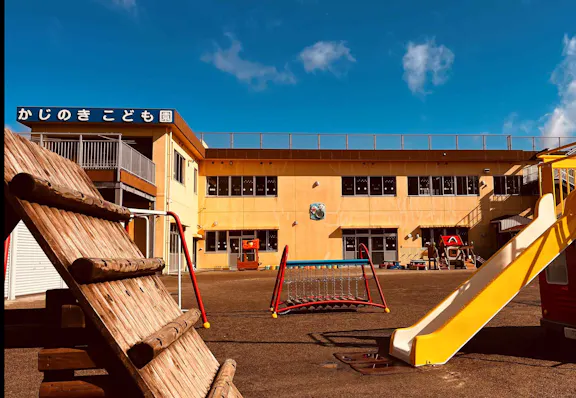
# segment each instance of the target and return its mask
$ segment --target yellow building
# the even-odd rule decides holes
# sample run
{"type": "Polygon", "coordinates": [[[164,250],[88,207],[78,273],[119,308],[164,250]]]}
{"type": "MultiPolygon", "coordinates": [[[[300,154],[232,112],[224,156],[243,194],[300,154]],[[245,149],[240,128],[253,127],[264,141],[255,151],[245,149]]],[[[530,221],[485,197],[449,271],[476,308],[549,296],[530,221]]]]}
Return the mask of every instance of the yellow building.
{"type": "MultiPolygon", "coordinates": [[[[261,149],[264,141],[274,140],[277,136],[259,135],[259,143],[248,149],[213,149],[194,133],[175,110],[56,108],[19,107],[17,120],[32,129],[32,139],[56,152],[81,162],[105,198],[128,207],[177,212],[186,228],[186,239],[197,267],[201,269],[234,269],[241,250],[241,239],[261,238],[260,262],[264,265],[277,265],[284,245],[289,245],[291,259],[334,259],[354,257],[359,243],[367,244],[375,263],[398,260],[403,264],[422,257],[426,244],[444,234],[458,234],[466,241],[474,244],[476,252],[486,258],[497,249],[505,235],[514,231],[506,226],[521,224],[531,216],[538,195],[535,150],[513,150],[509,140],[505,149],[486,149],[486,137],[478,150],[441,150],[377,149],[375,135],[373,149],[292,149],[292,134],[286,149],[261,149]],[[325,204],[325,218],[320,220],[311,219],[310,206],[317,203],[325,204]]],[[[130,230],[141,249],[151,255],[164,257],[174,271],[175,234],[168,218],[158,216],[146,242],[146,221],[137,218],[130,230]]],[[[233,147],[235,135],[226,135],[228,146],[233,147]]]]}

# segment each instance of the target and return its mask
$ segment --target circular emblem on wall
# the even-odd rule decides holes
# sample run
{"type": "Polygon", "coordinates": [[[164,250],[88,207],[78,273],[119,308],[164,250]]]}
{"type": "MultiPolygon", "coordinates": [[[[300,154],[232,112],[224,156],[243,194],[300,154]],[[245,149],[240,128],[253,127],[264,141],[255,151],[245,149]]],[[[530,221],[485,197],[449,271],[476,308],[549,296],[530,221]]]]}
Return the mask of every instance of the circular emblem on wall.
{"type": "Polygon", "coordinates": [[[325,205],[322,203],[314,203],[310,205],[310,219],[315,220],[323,220],[325,217],[325,205]]]}

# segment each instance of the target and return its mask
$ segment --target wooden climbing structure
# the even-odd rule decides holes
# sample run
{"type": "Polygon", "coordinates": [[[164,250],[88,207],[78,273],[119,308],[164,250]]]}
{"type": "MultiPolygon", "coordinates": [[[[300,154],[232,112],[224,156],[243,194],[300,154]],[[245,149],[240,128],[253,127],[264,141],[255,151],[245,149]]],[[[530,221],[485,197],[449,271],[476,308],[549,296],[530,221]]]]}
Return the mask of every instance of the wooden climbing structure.
{"type": "Polygon", "coordinates": [[[20,220],[24,222],[70,289],[47,292],[46,309],[5,311],[6,346],[29,346],[44,347],[39,353],[39,369],[46,375],[40,387],[40,397],[136,396],[141,397],[242,397],[233,383],[236,362],[227,359],[221,366],[193,327],[203,314],[194,308],[183,314],[157,275],[164,267],[163,259],[146,259],[120,224],[130,218],[129,210],[104,200],[82,167],[6,130],[4,136],[5,240],[20,220]],[[95,376],[79,376],[75,369],[104,369],[106,374],[95,376]]]}

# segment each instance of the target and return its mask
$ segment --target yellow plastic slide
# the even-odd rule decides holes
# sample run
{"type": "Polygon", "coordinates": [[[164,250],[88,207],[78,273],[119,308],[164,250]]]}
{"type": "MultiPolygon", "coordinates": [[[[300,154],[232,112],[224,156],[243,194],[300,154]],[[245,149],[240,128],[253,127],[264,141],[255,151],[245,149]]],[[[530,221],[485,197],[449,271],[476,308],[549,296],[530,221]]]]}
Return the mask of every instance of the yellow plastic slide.
{"type": "Polygon", "coordinates": [[[520,289],[527,285],[576,239],[576,191],[570,194],[566,200],[564,214],[557,220],[553,194],[546,194],[539,200],[534,220],[512,240],[492,257],[455,291],[413,326],[396,330],[391,337],[390,354],[414,366],[445,364],[456,353],[509,302],[516,296],[520,289]]]}

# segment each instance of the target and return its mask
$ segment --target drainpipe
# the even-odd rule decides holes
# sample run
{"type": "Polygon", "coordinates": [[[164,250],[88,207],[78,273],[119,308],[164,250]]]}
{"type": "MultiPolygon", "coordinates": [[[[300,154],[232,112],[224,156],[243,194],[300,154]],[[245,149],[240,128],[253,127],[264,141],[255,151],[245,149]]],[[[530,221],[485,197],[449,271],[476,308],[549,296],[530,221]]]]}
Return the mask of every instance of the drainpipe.
{"type": "MultiPolygon", "coordinates": [[[[169,212],[170,206],[170,192],[172,175],[173,161],[172,157],[173,157],[172,131],[170,131],[169,136],[169,141],[167,146],[168,150],[168,153],[166,157],[167,161],[166,173],[167,181],[165,185],[166,192],[165,195],[165,211],[169,212]]],[[[164,244],[167,262],[170,268],[170,220],[166,216],[165,223],[164,244]]]]}

